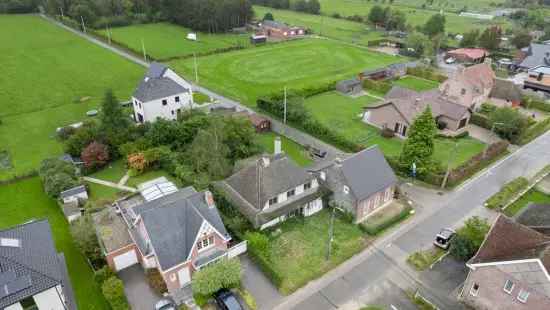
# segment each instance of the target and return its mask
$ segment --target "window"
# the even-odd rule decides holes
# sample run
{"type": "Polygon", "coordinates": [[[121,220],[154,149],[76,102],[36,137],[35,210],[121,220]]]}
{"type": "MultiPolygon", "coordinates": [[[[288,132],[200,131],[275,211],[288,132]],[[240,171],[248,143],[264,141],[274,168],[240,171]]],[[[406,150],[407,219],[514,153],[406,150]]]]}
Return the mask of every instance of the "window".
{"type": "Polygon", "coordinates": [[[528,298],[530,293],[527,291],[523,289],[522,288],[518,294],[517,299],[521,302],[525,304],[528,298]]]}
{"type": "Polygon", "coordinates": [[[461,120],[458,127],[459,129],[465,127],[465,126],[467,122],[467,118],[465,118],[461,120]]]}
{"type": "Polygon", "coordinates": [[[20,302],[22,309],[27,310],[37,310],[38,308],[37,304],[35,302],[33,297],[31,296],[20,301],[20,302]]]}
{"type": "Polygon", "coordinates": [[[475,296],[479,295],[478,294],[479,289],[479,285],[476,283],[474,283],[471,288],[470,291],[470,295],[475,296]]]}
{"type": "Polygon", "coordinates": [[[394,128],[394,132],[398,133],[399,131],[399,123],[395,123],[394,128]]]}
{"type": "Polygon", "coordinates": [[[174,112],[176,111],[172,110],[171,113],[173,115],[176,113],[174,112]]]}
{"type": "Polygon", "coordinates": [[[511,294],[511,291],[512,293],[514,287],[514,283],[512,281],[508,280],[507,279],[504,285],[503,289],[506,293],[511,294]]]}
{"type": "Polygon", "coordinates": [[[213,245],[214,243],[214,239],[213,235],[198,241],[197,244],[197,248],[199,251],[209,247],[213,245]]]}
{"type": "Polygon", "coordinates": [[[180,100],[179,96],[177,96],[173,99],[175,99],[175,102],[180,102],[180,100]]]}
{"type": "Polygon", "coordinates": [[[165,99],[162,100],[162,105],[165,106],[167,105],[167,100],[165,99]]]}
{"type": "Polygon", "coordinates": [[[276,197],[269,199],[269,206],[276,204],[278,202],[278,198],[276,197]]]}
{"type": "Polygon", "coordinates": [[[308,182],[304,184],[304,190],[307,190],[311,188],[311,182],[308,182]]]}
{"type": "Polygon", "coordinates": [[[293,190],[289,190],[287,193],[287,198],[291,197],[295,195],[295,189],[291,189],[293,190]]]}

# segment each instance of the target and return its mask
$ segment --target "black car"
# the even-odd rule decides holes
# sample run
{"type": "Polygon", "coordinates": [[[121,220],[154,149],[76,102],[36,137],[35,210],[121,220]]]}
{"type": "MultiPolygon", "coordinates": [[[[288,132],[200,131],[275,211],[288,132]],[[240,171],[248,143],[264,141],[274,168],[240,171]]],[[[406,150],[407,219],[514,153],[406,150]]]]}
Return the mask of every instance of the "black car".
{"type": "Polygon", "coordinates": [[[242,307],[234,293],[226,289],[222,289],[220,290],[214,294],[214,298],[219,309],[226,310],[243,310],[243,307],[242,307]]]}

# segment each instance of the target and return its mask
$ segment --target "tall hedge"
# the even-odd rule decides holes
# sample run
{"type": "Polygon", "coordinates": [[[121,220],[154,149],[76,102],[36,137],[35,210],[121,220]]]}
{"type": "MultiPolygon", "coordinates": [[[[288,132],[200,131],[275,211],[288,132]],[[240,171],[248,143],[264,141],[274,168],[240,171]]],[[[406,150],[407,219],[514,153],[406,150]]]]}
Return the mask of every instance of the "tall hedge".
{"type": "Polygon", "coordinates": [[[102,286],[102,290],[103,294],[111,307],[112,310],[129,310],[130,308],[126,296],[124,292],[124,286],[122,281],[115,276],[113,276],[104,281],[102,286]]]}

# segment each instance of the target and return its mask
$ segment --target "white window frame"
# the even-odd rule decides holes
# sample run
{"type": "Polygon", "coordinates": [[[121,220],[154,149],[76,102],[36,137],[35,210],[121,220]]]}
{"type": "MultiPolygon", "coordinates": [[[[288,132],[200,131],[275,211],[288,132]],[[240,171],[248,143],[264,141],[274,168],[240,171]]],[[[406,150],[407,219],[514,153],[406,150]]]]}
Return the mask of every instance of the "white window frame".
{"type": "Polygon", "coordinates": [[[268,205],[270,206],[274,205],[278,203],[278,197],[275,197],[268,200],[268,205]],[[272,202],[273,200],[273,204],[272,202]]]}
{"type": "Polygon", "coordinates": [[[296,195],[296,190],[294,189],[292,189],[286,192],[287,199],[296,195]],[[288,194],[291,193],[293,194],[288,194]]]}
{"type": "Polygon", "coordinates": [[[521,289],[518,294],[517,296],[517,300],[523,303],[526,303],[530,294],[529,292],[523,289],[521,289]],[[523,297],[524,296],[526,297],[523,297]]]}
{"type": "Polygon", "coordinates": [[[503,291],[507,293],[507,294],[511,294],[515,286],[514,282],[508,279],[509,280],[506,280],[504,285],[503,287],[503,291]],[[507,289],[507,286],[510,282],[511,284],[511,285],[510,289],[507,289]]]}
{"type": "Polygon", "coordinates": [[[203,238],[197,241],[197,249],[199,252],[204,251],[204,250],[209,248],[215,244],[214,236],[210,235],[210,236],[203,238]]]}
{"type": "Polygon", "coordinates": [[[308,182],[303,185],[304,191],[308,190],[312,188],[312,182],[310,182],[312,181],[308,182]]]}
{"type": "Polygon", "coordinates": [[[479,284],[475,283],[473,283],[473,285],[471,287],[470,292],[469,292],[471,296],[478,296],[479,291],[480,287],[479,284]],[[474,288],[477,286],[477,289],[474,288]]]}
{"type": "Polygon", "coordinates": [[[345,194],[349,194],[350,190],[348,186],[344,185],[343,187],[343,191],[345,194]]]}

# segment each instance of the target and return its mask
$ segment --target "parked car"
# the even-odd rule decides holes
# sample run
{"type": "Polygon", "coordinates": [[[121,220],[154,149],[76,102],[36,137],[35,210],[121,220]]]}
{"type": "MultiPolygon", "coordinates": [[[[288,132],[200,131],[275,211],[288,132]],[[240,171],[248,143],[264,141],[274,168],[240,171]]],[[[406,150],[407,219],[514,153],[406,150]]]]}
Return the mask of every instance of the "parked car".
{"type": "Polygon", "coordinates": [[[155,304],[154,309],[155,310],[176,310],[177,308],[176,304],[175,303],[172,299],[168,298],[163,298],[155,304]]]}
{"type": "Polygon", "coordinates": [[[454,63],[456,60],[455,58],[451,57],[447,58],[445,61],[445,63],[450,64],[454,63]]]}
{"type": "Polygon", "coordinates": [[[214,298],[219,309],[224,310],[243,310],[243,307],[242,307],[234,293],[226,289],[222,289],[220,290],[214,294],[214,298]]]}
{"type": "Polygon", "coordinates": [[[436,237],[434,241],[434,245],[441,248],[446,250],[449,248],[451,241],[456,233],[455,231],[449,228],[443,228],[436,236],[436,237]]]}

